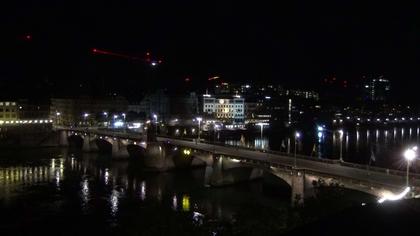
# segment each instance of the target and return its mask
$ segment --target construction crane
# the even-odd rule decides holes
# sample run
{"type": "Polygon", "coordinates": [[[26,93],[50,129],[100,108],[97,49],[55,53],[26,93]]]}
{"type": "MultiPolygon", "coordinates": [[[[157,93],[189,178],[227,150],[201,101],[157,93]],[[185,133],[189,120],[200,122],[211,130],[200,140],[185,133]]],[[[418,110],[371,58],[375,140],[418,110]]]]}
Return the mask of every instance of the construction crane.
{"type": "Polygon", "coordinates": [[[145,57],[143,58],[115,52],[110,51],[96,48],[92,48],[90,52],[96,55],[103,55],[116,57],[129,60],[132,61],[141,61],[153,67],[155,67],[163,63],[161,59],[157,59],[152,57],[150,52],[146,52],[145,57]]]}

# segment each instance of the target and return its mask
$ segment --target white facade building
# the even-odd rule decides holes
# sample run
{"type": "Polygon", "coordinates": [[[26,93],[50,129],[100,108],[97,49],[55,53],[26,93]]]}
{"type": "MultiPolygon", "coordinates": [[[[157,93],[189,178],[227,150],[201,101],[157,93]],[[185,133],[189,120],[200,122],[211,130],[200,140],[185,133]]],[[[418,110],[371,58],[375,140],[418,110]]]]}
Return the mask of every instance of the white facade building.
{"type": "Polygon", "coordinates": [[[240,124],[244,123],[245,111],[244,112],[245,107],[245,103],[244,99],[239,96],[235,96],[232,98],[218,98],[212,97],[208,94],[203,94],[203,113],[210,116],[214,116],[212,117],[227,123],[240,124]]]}

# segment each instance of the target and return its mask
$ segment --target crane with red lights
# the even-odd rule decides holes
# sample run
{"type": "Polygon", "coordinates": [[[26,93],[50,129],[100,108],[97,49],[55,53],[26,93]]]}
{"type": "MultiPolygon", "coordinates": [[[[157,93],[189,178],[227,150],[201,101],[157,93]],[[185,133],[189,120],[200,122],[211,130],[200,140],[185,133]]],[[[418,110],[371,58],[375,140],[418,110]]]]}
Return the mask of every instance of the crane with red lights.
{"type": "Polygon", "coordinates": [[[153,67],[157,66],[162,63],[162,59],[158,59],[152,58],[151,54],[150,52],[146,52],[146,54],[144,58],[129,55],[121,53],[114,52],[112,51],[95,48],[92,48],[91,51],[93,54],[98,55],[103,55],[116,57],[133,61],[142,61],[152,66],[153,67]]]}

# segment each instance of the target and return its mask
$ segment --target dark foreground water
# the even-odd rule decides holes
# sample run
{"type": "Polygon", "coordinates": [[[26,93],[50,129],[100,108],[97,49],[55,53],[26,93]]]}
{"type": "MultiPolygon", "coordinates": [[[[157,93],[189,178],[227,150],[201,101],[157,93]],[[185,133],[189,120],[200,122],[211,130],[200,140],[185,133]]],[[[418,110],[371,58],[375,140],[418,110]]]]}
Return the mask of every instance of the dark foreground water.
{"type": "Polygon", "coordinates": [[[163,173],[146,172],[137,161],[115,161],[109,157],[96,154],[83,154],[65,149],[33,149],[35,150],[2,151],[0,155],[0,235],[265,235],[276,235],[303,227],[309,222],[319,219],[327,219],[344,209],[361,208],[361,202],[374,202],[373,198],[364,194],[333,188],[319,189],[316,196],[305,201],[305,207],[291,208],[290,187],[273,176],[267,176],[261,180],[220,188],[207,188],[203,186],[204,169],[180,170],[163,173]]]}

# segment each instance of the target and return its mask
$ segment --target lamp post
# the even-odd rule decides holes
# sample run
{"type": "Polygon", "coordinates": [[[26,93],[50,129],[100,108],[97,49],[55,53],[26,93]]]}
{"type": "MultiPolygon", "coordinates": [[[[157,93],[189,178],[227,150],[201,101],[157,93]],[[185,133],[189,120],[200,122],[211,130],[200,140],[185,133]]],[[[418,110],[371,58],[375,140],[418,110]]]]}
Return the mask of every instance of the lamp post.
{"type": "Polygon", "coordinates": [[[406,184],[408,188],[409,186],[409,170],[410,162],[414,160],[415,159],[417,155],[416,150],[417,152],[417,146],[410,148],[405,151],[403,155],[407,162],[406,180],[406,184]]]}
{"type": "Polygon", "coordinates": [[[85,123],[86,125],[86,120],[89,115],[88,113],[84,113],[83,115],[85,123]]]}
{"type": "Polygon", "coordinates": [[[200,141],[200,137],[201,125],[202,118],[201,117],[197,117],[196,119],[198,122],[198,141],[200,141]]]}
{"type": "Polygon", "coordinates": [[[339,131],[340,139],[340,162],[343,162],[342,151],[343,136],[344,132],[343,130],[339,130],[338,133],[339,131]]]}
{"type": "Polygon", "coordinates": [[[295,135],[294,150],[294,167],[297,167],[297,161],[296,157],[297,153],[297,144],[299,137],[300,139],[301,134],[298,132],[296,132],[295,135]]]}
{"type": "Polygon", "coordinates": [[[108,121],[108,112],[104,111],[102,114],[105,116],[105,120],[104,124],[105,126],[105,123],[107,128],[109,126],[108,121]]]}
{"type": "Polygon", "coordinates": [[[153,118],[155,119],[155,134],[157,137],[157,133],[158,121],[158,116],[155,114],[153,114],[153,118]]]}
{"type": "Polygon", "coordinates": [[[56,112],[56,124],[59,125],[60,121],[59,123],[59,118],[61,114],[60,112],[56,112]]]}

